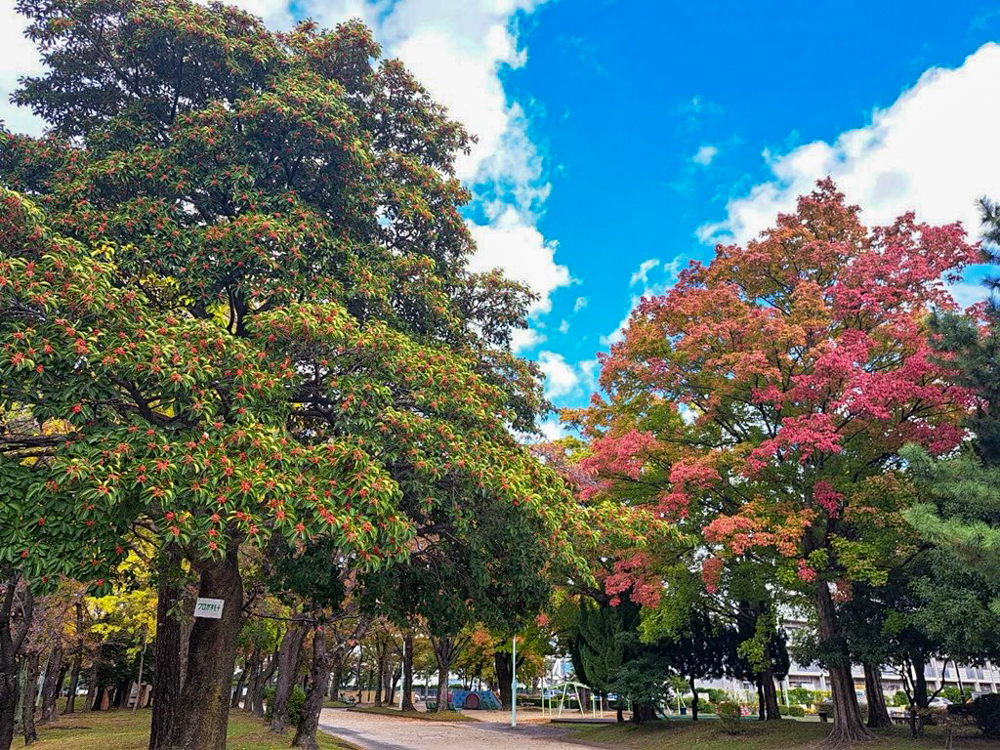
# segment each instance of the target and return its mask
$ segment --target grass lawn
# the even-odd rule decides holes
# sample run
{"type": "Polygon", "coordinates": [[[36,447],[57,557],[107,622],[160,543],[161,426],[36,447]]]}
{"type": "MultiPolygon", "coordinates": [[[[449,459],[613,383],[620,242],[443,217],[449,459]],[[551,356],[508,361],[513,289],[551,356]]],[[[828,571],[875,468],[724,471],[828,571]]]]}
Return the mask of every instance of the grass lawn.
{"type": "MultiPolygon", "coordinates": [[[[39,727],[39,742],[31,746],[36,750],[147,750],[151,714],[150,710],[123,711],[82,712],[67,716],[59,716],[56,721],[39,727]]],[[[270,733],[260,719],[235,711],[230,714],[227,750],[287,750],[293,735],[279,736],[270,733]]],[[[354,746],[319,733],[319,745],[324,750],[357,750],[354,746]]],[[[15,738],[16,745],[20,738],[15,738]]]]}
{"type": "Polygon", "coordinates": [[[326,699],[323,704],[323,708],[346,708],[351,706],[355,704],[353,704],[342,701],[336,700],[326,699]]]}
{"type": "Polygon", "coordinates": [[[428,721],[454,722],[471,721],[477,721],[477,719],[463,713],[451,710],[440,712],[425,712],[413,711],[401,712],[395,708],[384,706],[364,706],[351,708],[347,710],[364,713],[370,713],[398,718],[428,721]]]}
{"type": "MultiPolygon", "coordinates": [[[[618,725],[590,726],[574,732],[572,736],[578,740],[637,750],[807,750],[812,750],[829,732],[830,724],[789,721],[759,723],[751,720],[743,722],[742,732],[736,736],[724,734],[717,722],[657,722],[641,726],[628,724],[618,725]]],[[[889,732],[880,734],[878,739],[860,746],[872,750],[910,750],[916,748],[934,748],[938,750],[944,747],[943,729],[936,727],[928,727],[924,739],[912,740],[906,727],[897,727],[889,732]]],[[[968,732],[955,737],[955,747],[964,750],[998,750],[1000,743],[975,736],[974,728],[970,727],[968,732]]]]}

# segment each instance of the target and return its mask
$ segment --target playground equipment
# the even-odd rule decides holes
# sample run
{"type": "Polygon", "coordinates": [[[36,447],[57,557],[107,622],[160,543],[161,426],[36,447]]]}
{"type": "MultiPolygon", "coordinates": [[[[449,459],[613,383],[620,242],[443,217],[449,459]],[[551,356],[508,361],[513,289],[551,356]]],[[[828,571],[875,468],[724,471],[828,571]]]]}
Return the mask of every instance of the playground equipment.
{"type": "Polygon", "coordinates": [[[488,690],[473,691],[456,689],[451,691],[449,701],[453,709],[457,710],[464,709],[475,710],[479,709],[484,710],[502,710],[502,704],[494,693],[488,690]]]}
{"type": "Polygon", "coordinates": [[[561,718],[565,707],[567,697],[571,695],[576,698],[577,708],[582,716],[586,716],[587,712],[580,693],[581,688],[586,692],[590,692],[591,714],[594,718],[604,718],[604,708],[599,696],[593,693],[587,685],[573,681],[567,681],[549,688],[543,688],[542,695],[542,714],[546,714],[546,698],[548,698],[548,715],[561,718]],[[553,702],[558,695],[558,714],[554,714],[553,702]]]}

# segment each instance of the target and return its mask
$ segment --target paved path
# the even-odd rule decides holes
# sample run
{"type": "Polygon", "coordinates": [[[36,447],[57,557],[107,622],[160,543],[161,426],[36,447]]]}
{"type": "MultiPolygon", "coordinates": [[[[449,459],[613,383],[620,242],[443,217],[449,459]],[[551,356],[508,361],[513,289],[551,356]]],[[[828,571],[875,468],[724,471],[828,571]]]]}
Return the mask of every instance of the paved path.
{"type": "Polygon", "coordinates": [[[515,728],[484,712],[486,721],[466,722],[439,722],[400,718],[335,709],[324,709],[321,716],[320,728],[368,750],[570,750],[575,746],[559,740],[569,728],[527,721],[515,728]]]}

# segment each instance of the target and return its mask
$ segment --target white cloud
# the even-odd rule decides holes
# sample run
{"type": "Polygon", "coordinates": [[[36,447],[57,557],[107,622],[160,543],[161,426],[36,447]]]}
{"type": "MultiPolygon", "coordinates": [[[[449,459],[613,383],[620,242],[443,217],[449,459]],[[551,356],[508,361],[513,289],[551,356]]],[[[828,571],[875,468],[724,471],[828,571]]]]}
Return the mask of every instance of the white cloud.
{"type": "Polygon", "coordinates": [[[648,260],[643,262],[630,278],[629,286],[634,287],[640,281],[644,284],[641,293],[631,295],[629,308],[614,330],[609,334],[601,336],[599,340],[602,346],[608,347],[622,340],[632,313],[644,297],[663,295],[676,280],[683,261],[683,256],[676,256],[668,262],[662,263],[657,259],[648,260]],[[652,283],[649,279],[649,274],[658,268],[656,272],[660,279],[652,283]]]}
{"type": "Polygon", "coordinates": [[[649,272],[659,266],[661,261],[655,258],[653,259],[648,259],[640,263],[639,267],[633,273],[630,278],[629,287],[634,286],[640,282],[646,285],[649,272]]]}
{"type": "Polygon", "coordinates": [[[33,43],[26,39],[23,34],[27,24],[25,18],[14,11],[14,2],[3,2],[0,6],[0,49],[4,49],[0,60],[0,118],[9,130],[37,135],[43,131],[43,122],[32,114],[30,109],[13,106],[9,101],[10,96],[17,86],[19,76],[37,74],[42,68],[41,62],[33,43]]]}
{"type": "Polygon", "coordinates": [[[538,424],[539,429],[546,441],[554,441],[565,437],[570,434],[565,425],[561,424],[557,416],[550,416],[538,424]]]}
{"type": "Polygon", "coordinates": [[[537,361],[541,370],[545,377],[545,397],[549,399],[555,399],[572,394],[579,388],[580,378],[574,367],[567,362],[562,354],[543,350],[538,354],[537,361]]]}
{"type": "Polygon", "coordinates": [[[1000,116],[1000,99],[990,94],[1000,76],[1000,45],[988,42],[955,69],[930,68],[888,108],[874,111],[867,126],[841,133],[832,144],[816,140],[779,155],[763,153],[774,178],[752,188],[748,194],[729,200],[726,219],[699,227],[697,234],[703,242],[734,238],[742,243],[772,225],[778,212],[793,210],[797,196],[812,190],[815,180],[830,175],[851,202],[861,205],[870,224],[887,224],[904,211],[915,210],[919,219],[935,224],[962,220],[972,235],[979,229],[975,199],[984,194],[996,197],[1000,192],[1000,142],[994,133],[1000,116]]]}
{"type": "Polygon", "coordinates": [[[531,312],[535,315],[548,313],[551,309],[551,293],[557,288],[568,285],[571,279],[568,267],[555,263],[556,241],[545,239],[535,225],[513,206],[508,206],[488,224],[468,223],[478,250],[470,260],[470,269],[475,270],[488,270],[498,267],[503,269],[510,278],[527,284],[539,295],[539,299],[533,304],[531,312]]]}
{"type": "Polygon", "coordinates": [[[514,329],[511,336],[511,347],[514,353],[519,354],[523,353],[546,341],[546,336],[533,328],[525,328],[521,329],[514,329]]]}
{"type": "Polygon", "coordinates": [[[570,324],[568,320],[564,319],[560,323],[558,330],[561,334],[567,334],[570,329],[570,324]]]}
{"type": "Polygon", "coordinates": [[[708,166],[713,160],[718,153],[719,149],[714,146],[706,144],[707,145],[702,145],[692,157],[690,161],[702,166],[708,166]]]}
{"type": "Polygon", "coordinates": [[[573,309],[574,312],[578,312],[587,306],[588,302],[586,297],[581,296],[576,298],[573,309]]]}
{"type": "Polygon", "coordinates": [[[578,365],[581,375],[581,382],[584,388],[592,392],[597,390],[598,386],[599,366],[599,360],[593,359],[581,361],[578,365]]]}
{"type": "Polygon", "coordinates": [[[957,303],[964,308],[983,301],[987,298],[989,291],[985,285],[981,282],[976,283],[972,282],[963,281],[947,285],[950,291],[952,296],[957,303]]]}

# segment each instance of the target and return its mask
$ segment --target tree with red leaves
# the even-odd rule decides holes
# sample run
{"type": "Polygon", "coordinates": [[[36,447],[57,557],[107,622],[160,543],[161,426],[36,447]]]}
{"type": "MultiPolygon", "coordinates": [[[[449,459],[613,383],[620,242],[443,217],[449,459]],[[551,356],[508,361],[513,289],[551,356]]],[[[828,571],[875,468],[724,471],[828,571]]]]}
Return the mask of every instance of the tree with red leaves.
{"type": "Polygon", "coordinates": [[[901,514],[908,497],[897,451],[912,442],[938,453],[952,449],[962,437],[961,418],[969,403],[968,392],[953,383],[932,350],[927,318],[932,309],[955,309],[945,284],[977,256],[958,224],[931,228],[908,213],[887,227],[865,228],[858,208],[850,205],[828,179],[800,199],[794,213],[779,216],[774,227],[745,245],[718,246],[710,265],[690,264],[668,295],[644,300],[634,312],[622,341],[603,357],[601,381],[609,396],[578,416],[591,432],[594,469],[609,492],[630,482],[633,502],[646,502],[663,517],[700,526],[702,570],[707,587],[716,587],[725,567],[756,559],[773,582],[813,603],[825,665],[830,671],[835,709],[830,742],[845,743],[870,738],[859,713],[845,640],[837,619],[837,601],[849,598],[851,580],[882,581],[906,537],[901,514]]]}

